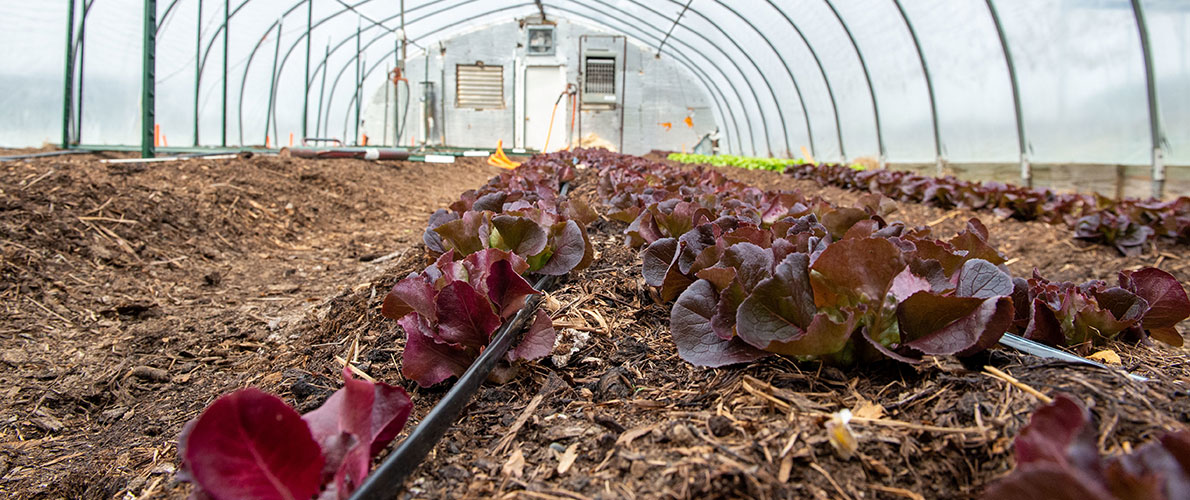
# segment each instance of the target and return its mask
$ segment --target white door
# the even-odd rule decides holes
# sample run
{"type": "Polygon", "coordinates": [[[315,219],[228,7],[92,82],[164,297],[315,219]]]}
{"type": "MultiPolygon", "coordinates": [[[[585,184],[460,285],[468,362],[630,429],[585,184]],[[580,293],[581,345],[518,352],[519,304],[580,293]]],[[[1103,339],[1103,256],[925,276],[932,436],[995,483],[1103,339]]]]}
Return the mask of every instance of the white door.
{"type": "Polygon", "coordinates": [[[538,150],[545,150],[548,135],[548,150],[557,151],[567,146],[565,133],[568,116],[567,102],[564,100],[558,104],[558,108],[554,116],[552,133],[549,128],[555,102],[566,87],[564,66],[527,66],[525,70],[524,89],[525,93],[522,100],[524,121],[523,134],[525,147],[538,150]]]}

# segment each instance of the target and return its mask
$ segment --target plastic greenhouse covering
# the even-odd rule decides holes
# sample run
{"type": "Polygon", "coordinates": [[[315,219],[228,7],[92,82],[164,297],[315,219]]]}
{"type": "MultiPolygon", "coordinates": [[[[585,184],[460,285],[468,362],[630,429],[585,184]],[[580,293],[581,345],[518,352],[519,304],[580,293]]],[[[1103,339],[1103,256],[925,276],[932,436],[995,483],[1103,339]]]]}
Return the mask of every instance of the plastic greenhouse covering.
{"type": "Polygon", "coordinates": [[[68,0],[40,1],[0,0],[0,145],[15,146],[68,141],[81,144],[130,145],[141,143],[143,60],[147,3],[155,8],[155,119],[177,145],[260,145],[271,131],[316,130],[346,122],[358,93],[354,72],[358,32],[364,92],[383,85],[404,34],[411,59],[441,39],[540,12],[627,36],[631,42],[678,62],[709,97],[728,151],[751,155],[797,155],[803,147],[826,160],[880,155],[897,162],[1019,162],[1022,143],[1029,161],[1149,165],[1157,148],[1167,164],[1190,165],[1190,2],[1179,0],[578,0],[443,0],[68,0]],[[63,85],[69,59],[73,75],[70,88],[63,85]],[[74,104],[64,111],[67,94],[74,104]]]}

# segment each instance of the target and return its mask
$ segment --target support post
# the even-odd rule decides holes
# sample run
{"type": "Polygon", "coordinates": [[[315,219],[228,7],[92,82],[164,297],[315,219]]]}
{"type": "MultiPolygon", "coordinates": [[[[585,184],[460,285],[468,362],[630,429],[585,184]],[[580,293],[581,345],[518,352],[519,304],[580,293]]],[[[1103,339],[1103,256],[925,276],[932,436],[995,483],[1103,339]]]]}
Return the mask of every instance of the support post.
{"type": "Polygon", "coordinates": [[[62,136],[61,147],[66,150],[70,145],[70,124],[73,107],[72,103],[74,74],[73,39],[75,0],[67,0],[68,6],[65,51],[64,88],[64,101],[62,119],[62,136]]]}
{"type": "Polygon", "coordinates": [[[1143,6],[1139,0],[1131,0],[1132,9],[1138,29],[1145,69],[1147,98],[1150,127],[1152,158],[1152,197],[1158,199],[1162,198],[1164,194],[1165,174],[1164,153],[1163,149],[1164,135],[1161,127],[1152,53],[1143,6]]]}
{"type": "Polygon", "coordinates": [[[302,123],[302,138],[308,137],[308,111],[310,84],[310,64],[311,54],[312,22],[312,10],[313,0],[307,0],[307,11],[306,53],[305,70],[303,81],[304,85],[302,123]]]}
{"type": "Polygon", "coordinates": [[[927,63],[917,34],[902,5],[900,0],[892,0],[901,16],[909,32],[912,39],[921,65],[927,88],[931,113],[936,156],[936,174],[942,175],[945,161],[942,152],[935,94],[927,63]]]}
{"type": "MultiPolygon", "coordinates": [[[[399,80],[394,78],[390,78],[393,88],[393,126],[394,134],[393,147],[399,146],[400,125],[399,121],[400,117],[399,90],[399,80]]],[[[389,76],[403,75],[403,69],[400,57],[401,35],[395,36],[394,49],[394,73],[389,76]]]]}
{"type": "Polygon", "coordinates": [[[1008,45],[1006,35],[994,4],[993,0],[984,0],[996,29],[1007,67],[1013,97],[1014,113],[1017,131],[1020,160],[1020,173],[1022,186],[1033,187],[1032,171],[1027,152],[1027,142],[1024,125],[1019,85],[1011,50],[1008,45]]]}
{"type": "Polygon", "coordinates": [[[203,0],[197,0],[196,35],[196,50],[195,71],[194,94],[194,110],[193,123],[194,135],[193,146],[198,147],[200,143],[199,124],[200,83],[201,75],[201,46],[202,36],[201,32],[202,26],[202,14],[203,0]]]}
{"type": "Polygon", "coordinates": [[[224,0],[224,23],[223,27],[224,39],[222,69],[222,94],[221,117],[222,124],[221,143],[222,147],[227,147],[227,130],[228,126],[227,119],[228,89],[228,68],[230,25],[230,0],[224,0]]]}
{"type": "Polygon", "coordinates": [[[315,135],[320,137],[323,135],[321,130],[323,103],[325,92],[326,75],[327,75],[329,68],[329,62],[330,42],[328,38],[325,55],[324,56],[320,92],[318,104],[318,112],[316,116],[316,131],[315,135]]]}
{"type": "Polygon", "coordinates": [[[689,8],[693,0],[688,0],[686,4],[675,19],[673,23],[659,44],[657,55],[658,59],[662,54],[662,50],[678,24],[680,20],[689,8]]]}
{"type": "MultiPolygon", "coordinates": [[[[268,138],[274,106],[277,77],[276,73],[279,55],[279,49],[281,41],[283,18],[278,18],[274,59],[270,76],[270,84],[268,105],[266,111],[265,144],[269,144],[268,138]]],[[[278,142],[280,137],[277,137],[278,142]]]]}
{"type": "Polygon", "coordinates": [[[360,45],[361,31],[361,26],[357,24],[356,48],[355,61],[355,81],[357,100],[356,98],[355,115],[354,138],[354,144],[359,145],[359,129],[360,107],[361,96],[359,95],[360,87],[361,70],[360,65],[360,53],[361,49],[360,45]]]}
{"type": "Polygon", "coordinates": [[[86,30],[89,11],[96,0],[90,0],[83,3],[83,12],[79,27],[77,45],[77,65],[75,69],[78,78],[75,83],[76,93],[76,98],[72,100],[74,104],[74,111],[72,144],[79,144],[82,140],[82,123],[84,116],[84,103],[86,48],[86,30]]]}
{"type": "Polygon", "coordinates": [[[141,158],[153,158],[155,154],[154,133],[155,118],[154,114],[155,80],[155,43],[156,21],[156,0],[144,0],[144,7],[142,55],[141,137],[141,158]]]}

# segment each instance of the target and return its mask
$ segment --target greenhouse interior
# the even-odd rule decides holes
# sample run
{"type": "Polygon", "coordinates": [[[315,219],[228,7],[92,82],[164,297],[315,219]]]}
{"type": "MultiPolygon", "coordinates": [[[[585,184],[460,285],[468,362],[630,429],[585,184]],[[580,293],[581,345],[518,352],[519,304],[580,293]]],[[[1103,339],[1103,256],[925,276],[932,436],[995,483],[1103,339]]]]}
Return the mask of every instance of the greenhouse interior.
{"type": "Polygon", "coordinates": [[[0,2],[0,292],[5,309],[0,332],[0,495],[11,498],[497,498],[1190,499],[1190,350],[1184,344],[1190,301],[1190,2],[1179,0],[60,0],[0,2]]]}

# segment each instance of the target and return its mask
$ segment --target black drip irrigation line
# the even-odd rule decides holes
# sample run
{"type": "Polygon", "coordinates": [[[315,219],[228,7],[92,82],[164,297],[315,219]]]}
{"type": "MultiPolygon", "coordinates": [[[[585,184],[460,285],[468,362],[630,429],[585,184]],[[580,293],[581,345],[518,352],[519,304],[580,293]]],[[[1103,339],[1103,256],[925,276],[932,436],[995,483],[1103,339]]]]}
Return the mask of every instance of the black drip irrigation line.
{"type": "MultiPolygon", "coordinates": [[[[479,357],[457,381],[450,390],[406,438],[365,481],[351,496],[350,500],[376,500],[393,498],[407,480],[453,424],[495,366],[511,346],[535,312],[542,296],[533,294],[513,318],[503,324],[494,335],[492,343],[483,350],[479,357]]],[[[532,285],[536,290],[543,291],[553,286],[559,276],[542,276],[532,285]]],[[[560,192],[560,196],[565,196],[570,183],[563,183],[560,192]]]]}

